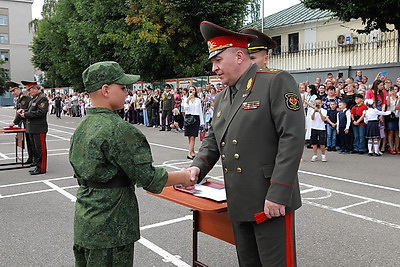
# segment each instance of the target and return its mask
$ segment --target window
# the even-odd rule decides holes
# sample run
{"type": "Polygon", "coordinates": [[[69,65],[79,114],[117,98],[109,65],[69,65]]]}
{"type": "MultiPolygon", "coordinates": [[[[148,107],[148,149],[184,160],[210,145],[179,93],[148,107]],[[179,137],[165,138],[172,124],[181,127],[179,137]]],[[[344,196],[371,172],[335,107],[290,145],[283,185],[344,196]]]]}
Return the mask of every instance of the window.
{"type": "Polygon", "coordinates": [[[0,15],[0,26],[7,26],[8,24],[8,16],[6,15],[0,15]]]}
{"type": "Polygon", "coordinates": [[[299,51],[299,33],[288,34],[289,44],[289,53],[295,53],[299,51]]]}
{"type": "Polygon", "coordinates": [[[6,62],[10,61],[9,60],[9,52],[7,51],[0,51],[0,59],[6,62]]]}
{"type": "Polygon", "coordinates": [[[272,50],[272,54],[274,55],[278,55],[281,54],[281,36],[275,36],[271,38],[277,43],[277,47],[272,50]]]}
{"type": "Polygon", "coordinates": [[[1,35],[0,33],[0,43],[3,44],[8,44],[9,40],[8,39],[8,34],[6,34],[2,33],[1,35]]]}

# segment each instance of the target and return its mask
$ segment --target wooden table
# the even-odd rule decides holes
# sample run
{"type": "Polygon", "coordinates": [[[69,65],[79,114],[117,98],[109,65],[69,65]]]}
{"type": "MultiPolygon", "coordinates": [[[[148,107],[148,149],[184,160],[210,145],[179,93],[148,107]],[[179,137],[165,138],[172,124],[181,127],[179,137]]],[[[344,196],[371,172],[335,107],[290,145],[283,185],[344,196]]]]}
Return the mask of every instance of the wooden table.
{"type": "Polygon", "coordinates": [[[0,164],[0,170],[0,171],[16,169],[25,168],[29,167],[29,164],[24,164],[24,159],[25,139],[25,134],[26,130],[22,128],[17,127],[14,127],[10,128],[6,128],[0,129],[0,132],[7,134],[11,133],[15,133],[16,134],[15,139],[15,162],[8,163],[4,163],[0,164]],[[21,157],[19,157],[18,152],[18,148],[22,149],[21,150],[21,157]],[[4,166],[11,166],[13,165],[20,165],[18,166],[2,168],[1,167],[4,166]]]}
{"type": "Polygon", "coordinates": [[[209,235],[232,244],[235,244],[233,233],[232,225],[228,217],[227,206],[227,202],[218,202],[203,198],[197,197],[191,194],[182,192],[175,189],[171,186],[164,189],[161,194],[151,194],[182,205],[191,208],[193,212],[193,266],[202,266],[200,267],[208,266],[198,261],[198,232],[202,232],[209,235]]]}

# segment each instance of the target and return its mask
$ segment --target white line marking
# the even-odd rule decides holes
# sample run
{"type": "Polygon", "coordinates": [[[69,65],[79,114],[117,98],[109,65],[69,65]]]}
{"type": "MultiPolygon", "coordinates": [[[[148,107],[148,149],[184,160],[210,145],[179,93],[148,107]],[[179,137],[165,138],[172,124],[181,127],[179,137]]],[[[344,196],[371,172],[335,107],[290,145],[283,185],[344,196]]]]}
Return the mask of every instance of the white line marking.
{"type": "Polygon", "coordinates": [[[70,139],[68,138],[66,138],[59,136],[47,133],[48,136],[50,136],[58,138],[62,140],[68,141],[69,143],[70,139]]]}
{"type": "MultiPolygon", "coordinates": [[[[12,184],[0,185],[0,189],[1,188],[16,186],[25,185],[38,183],[42,183],[43,180],[36,180],[38,181],[33,181],[17,183],[12,184]]],[[[64,176],[66,177],[61,177],[49,179],[45,179],[48,181],[55,181],[69,179],[73,178],[73,176],[64,176]]]]}
{"type": "Polygon", "coordinates": [[[386,226],[392,227],[393,228],[400,229],[400,225],[395,224],[381,220],[373,218],[367,216],[361,215],[346,211],[338,209],[328,206],[316,203],[310,201],[304,200],[303,202],[308,204],[314,206],[332,211],[355,217],[365,220],[380,224],[386,226]]]}
{"type": "Polygon", "coordinates": [[[165,145],[153,143],[149,143],[150,145],[157,146],[165,148],[166,148],[182,151],[188,151],[188,149],[186,148],[179,148],[165,145]]]}
{"type": "Polygon", "coordinates": [[[51,182],[47,180],[45,180],[41,181],[50,187],[54,189],[58,192],[65,196],[71,200],[71,202],[76,202],[76,197],[61,188],[53,183],[51,183],[51,182]]]}
{"type": "Polygon", "coordinates": [[[299,192],[302,194],[303,194],[316,191],[321,190],[317,188],[308,188],[310,189],[306,189],[299,192]]]}
{"type": "Polygon", "coordinates": [[[0,196],[0,199],[13,197],[24,196],[34,194],[42,193],[47,192],[51,192],[55,190],[53,189],[44,189],[46,190],[42,190],[27,192],[14,194],[8,195],[4,195],[0,196]]]}
{"type": "Polygon", "coordinates": [[[2,157],[4,159],[11,159],[9,157],[2,153],[0,153],[0,157],[2,157]]]}
{"type": "Polygon", "coordinates": [[[149,225],[141,227],[140,228],[141,231],[144,230],[157,227],[163,226],[188,220],[193,220],[193,216],[192,215],[188,215],[183,217],[170,220],[162,222],[149,225]]]}
{"type": "Polygon", "coordinates": [[[190,267],[190,265],[181,260],[180,259],[161,248],[148,240],[142,237],[141,237],[138,242],[164,258],[166,262],[170,262],[174,265],[180,267],[190,267]]]}
{"type": "Polygon", "coordinates": [[[352,180],[347,179],[333,176],[321,174],[306,171],[302,171],[300,170],[297,172],[301,173],[316,176],[330,179],[347,182],[350,183],[358,184],[366,186],[372,187],[389,190],[391,191],[400,192],[400,189],[383,186],[379,185],[362,182],[358,181],[352,180]]]}
{"type": "Polygon", "coordinates": [[[336,209],[338,210],[343,210],[353,207],[368,203],[372,202],[368,200],[365,201],[353,204],[339,208],[336,209]]]}

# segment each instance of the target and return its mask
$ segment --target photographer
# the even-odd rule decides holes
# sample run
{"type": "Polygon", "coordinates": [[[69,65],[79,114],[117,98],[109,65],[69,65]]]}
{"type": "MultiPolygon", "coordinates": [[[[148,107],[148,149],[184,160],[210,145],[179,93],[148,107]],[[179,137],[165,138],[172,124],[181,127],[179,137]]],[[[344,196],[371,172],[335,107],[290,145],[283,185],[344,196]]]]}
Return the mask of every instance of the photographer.
{"type": "Polygon", "coordinates": [[[326,162],[325,146],[326,140],[326,131],[325,122],[327,114],[327,110],[322,108],[322,100],[319,98],[315,98],[315,107],[312,113],[311,117],[312,121],[311,126],[311,137],[310,141],[312,146],[313,151],[313,155],[310,161],[315,162],[318,158],[317,152],[319,144],[321,151],[321,161],[326,162]]]}

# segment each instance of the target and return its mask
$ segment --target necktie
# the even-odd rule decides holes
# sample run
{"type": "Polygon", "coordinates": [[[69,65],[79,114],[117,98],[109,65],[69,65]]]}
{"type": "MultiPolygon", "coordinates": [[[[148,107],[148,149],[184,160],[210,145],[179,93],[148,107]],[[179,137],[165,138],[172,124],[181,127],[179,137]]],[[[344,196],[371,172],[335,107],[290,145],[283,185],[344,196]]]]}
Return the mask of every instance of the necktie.
{"type": "Polygon", "coordinates": [[[232,103],[237,92],[237,88],[235,86],[231,86],[230,89],[230,100],[231,100],[230,102],[232,103]]]}

